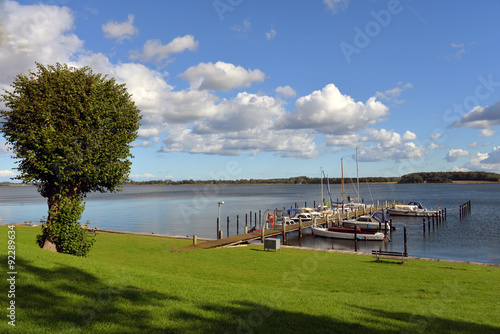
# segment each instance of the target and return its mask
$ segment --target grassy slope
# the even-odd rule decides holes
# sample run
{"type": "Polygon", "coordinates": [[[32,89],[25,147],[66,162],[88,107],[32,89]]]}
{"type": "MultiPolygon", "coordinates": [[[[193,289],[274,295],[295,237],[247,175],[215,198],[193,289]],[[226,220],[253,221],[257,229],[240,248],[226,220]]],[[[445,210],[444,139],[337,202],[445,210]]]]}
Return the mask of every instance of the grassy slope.
{"type": "MultiPolygon", "coordinates": [[[[8,328],[15,333],[78,333],[82,332],[131,333],[323,333],[341,332],[378,333],[423,332],[446,333],[463,332],[498,333],[500,329],[498,302],[500,295],[500,268],[451,263],[410,260],[401,265],[391,261],[378,263],[369,256],[365,256],[283,249],[278,253],[264,252],[260,246],[185,252],[169,252],[170,248],[186,245],[189,241],[127,235],[101,234],[87,259],[42,251],[34,243],[38,228],[16,227],[16,268],[18,272],[16,283],[16,329],[8,327],[6,315],[7,293],[0,294],[1,312],[0,333],[8,328]]],[[[7,227],[0,226],[0,244],[6,245],[7,227]]],[[[2,267],[6,274],[6,256],[2,256],[2,267]]]]}

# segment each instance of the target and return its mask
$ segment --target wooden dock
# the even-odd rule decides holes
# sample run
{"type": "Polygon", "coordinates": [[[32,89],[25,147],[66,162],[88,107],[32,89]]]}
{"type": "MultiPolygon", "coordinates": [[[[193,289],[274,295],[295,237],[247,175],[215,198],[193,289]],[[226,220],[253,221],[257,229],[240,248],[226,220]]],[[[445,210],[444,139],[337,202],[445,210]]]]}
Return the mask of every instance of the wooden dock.
{"type": "Polygon", "coordinates": [[[331,226],[339,223],[340,220],[354,218],[364,214],[370,214],[376,211],[381,211],[389,208],[394,207],[395,203],[382,204],[384,205],[370,207],[367,209],[347,212],[326,218],[317,218],[310,221],[299,222],[292,224],[288,224],[276,226],[249,233],[241,234],[219,239],[212,240],[182,247],[175,250],[187,250],[204,249],[233,246],[253,240],[259,240],[263,241],[266,238],[273,237],[278,235],[282,235],[286,241],[286,234],[290,232],[299,231],[299,234],[302,235],[302,229],[313,226],[314,224],[331,226]]]}

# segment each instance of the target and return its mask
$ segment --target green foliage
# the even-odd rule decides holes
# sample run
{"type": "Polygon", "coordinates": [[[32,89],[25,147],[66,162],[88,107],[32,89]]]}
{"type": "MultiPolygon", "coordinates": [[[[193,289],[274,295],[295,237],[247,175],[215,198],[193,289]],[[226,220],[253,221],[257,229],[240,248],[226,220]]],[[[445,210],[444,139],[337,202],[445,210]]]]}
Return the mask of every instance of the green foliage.
{"type": "Polygon", "coordinates": [[[460,180],[465,181],[491,181],[496,182],[500,181],[500,175],[495,173],[481,172],[422,172],[420,173],[413,173],[402,176],[398,183],[449,183],[460,180]]]}
{"type": "MultiPolygon", "coordinates": [[[[47,198],[49,209],[47,227],[49,234],[71,236],[81,240],[78,230],[71,230],[67,222],[75,219],[57,218],[66,208],[61,212],[60,203],[66,198],[73,201],[76,195],[80,198],[93,191],[117,191],[127,179],[131,164],[130,143],[136,139],[141,115],[123,84],[117,84],[114,79],[93,72],[89,67],[75,68],[59,64],[45,67],[37,63],[37,71],[18,75],[12,85],[12,90],[0,96],[8,109],[0,111],[0,116],[4,118],[2,131],[6,139],[11,145],[18,168],[19,174],[16,178],[27,183],[34,183],[41,195],[47,198]],[[61,228],[65,229],[63,234],[61,228]]],[[[57,244],[57,249],[73,249],[73,246],[57,244]]],[[[72,213],[77,208],[67,209],[72,213]]],[[[87,244],[83,242],[82,247],[85,248],[87,244]]],[[[67,239],[56,239],[62,242],[67,239]]]]}
{"type": "Polygon", "coordinates": [[[58,210],[57,214],[52,213],[55,217],[50,227],[45,224],[42,228],[42,234],[37,236],[37,243],[41,248],[48,237],[55,242],[58,252],[79,256],[87,256],[95,240],[94,236],[89,236],[86,229],[81,227],[79,220],[84,210],[85,206],[81,197],[75,195],[71,198],[63,197],[59,202],[58,210]]]}

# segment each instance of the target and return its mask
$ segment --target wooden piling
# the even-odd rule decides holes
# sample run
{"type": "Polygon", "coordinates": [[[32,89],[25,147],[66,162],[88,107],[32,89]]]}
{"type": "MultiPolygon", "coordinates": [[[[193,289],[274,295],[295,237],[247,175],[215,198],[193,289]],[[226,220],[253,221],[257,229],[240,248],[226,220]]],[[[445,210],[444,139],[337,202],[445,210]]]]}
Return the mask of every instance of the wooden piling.
{"type": "Polygon", "coordinates": [[[217,228],[216,232],[217,238],[219,238],[220,224],[219,218],[217,218],[217,228]]]}
{"type": "Polygon", "coordinates": [[[406,226],[404,226],[404,253],[407,257],[407,233],[406,226]]]}
{"type": "Polygon", "coordinates": [[[230,235],[229,230],[229,216],[227,216],[227,237],[231,236],[230,235]]]}
{"type": "Polygon", "coordinates": [[[299,237],[302,238],[302,219],[303,218],[299,217],[299,237]]]}
{"type": "Polygon", "coordinates": [[[197,243],[197,235],[193,235],[193,245],[196,245],[197,243]]]}
{"type": "Polygon", "coordinates": [[[236,228],[237,226],[236,233],[238,236],[239,234],[239,215],[237,215],[237,223],[236,228]]]}
{"type": "Polygon", "coordinates": [[[425,222],[425,218],[423,218],[423,234],[425,237],[425,224],[426,226],[425,222]]]}
{"type": "Polygon", "coordinates": [[[357,252],[357,228],[355,223],[354,225],[354,238],[355,252],[357,252]]]}
{"type": "Polygon", "coordinates": [[[285,246],[287,242],[286,235],[286,223],[284,220],[282,225],[283,233],[282,231],[283,237],[283,243],[285,246]]]}

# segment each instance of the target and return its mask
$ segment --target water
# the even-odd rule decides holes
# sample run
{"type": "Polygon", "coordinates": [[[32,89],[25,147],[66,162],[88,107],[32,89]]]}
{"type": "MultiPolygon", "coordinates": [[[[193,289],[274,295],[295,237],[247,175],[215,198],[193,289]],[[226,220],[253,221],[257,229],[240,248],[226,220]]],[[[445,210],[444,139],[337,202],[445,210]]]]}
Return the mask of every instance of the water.
{"type": "MultiPolygon", "coordinates": [[[[318,205],[321,195],[320,185],[206,185],[202,186],[179,185],[175,186],[125,186],[122,192],[111,194],[91,193],[86,199],[86,208],[81,221],[100,228],[161,234],[207,237],[215,238],[219,201],[225,202],[220,208],[221,228],[227,235],[227,216],[230,216],[230,235],[236,234],[236,214],[240,219],[240,234],[245,223],[245,214],[252,212],[252,222],[256,211],[262,210],[304,205],[313,206],[314,200],[318,205]]],[[[448,211],[447,221],[424,236],[422,229],[422,218],[392,217],[397,230],[392,233],[392,242],[358,242],[358,250],[368,252],[374,249],[403,251],[403,226],[407,226],[407,246],[409,255],[425,257],[500,264],[500,184],[422,184],[410,185],[377,184],[360,186],[360,192],[366,204],[386,201],[420,201],[427,208],[447,207],[448,211]],[[468,200],[472,200],[472,214],[464,219],[459,219],[458,206],[468,200]]],[[[28,221],[36,222],[47,216],[47,204],[34,187],[0,187],[0,218],[2,224],[17,223],[28,221]]],[[[354,250],[354,242],[313,236],[307,228],[301,241],[296,233],[290,233],[288,244],[306,247],[354,250]]],[[[355,193],[354,185],[347,185],[346,190],[353,198],[355,193]]],[[[340,194],[340,185],[333,185],[331,194],[340,194]]],[[[323,196],[329,198],[325,189],[323,196]]]]}

